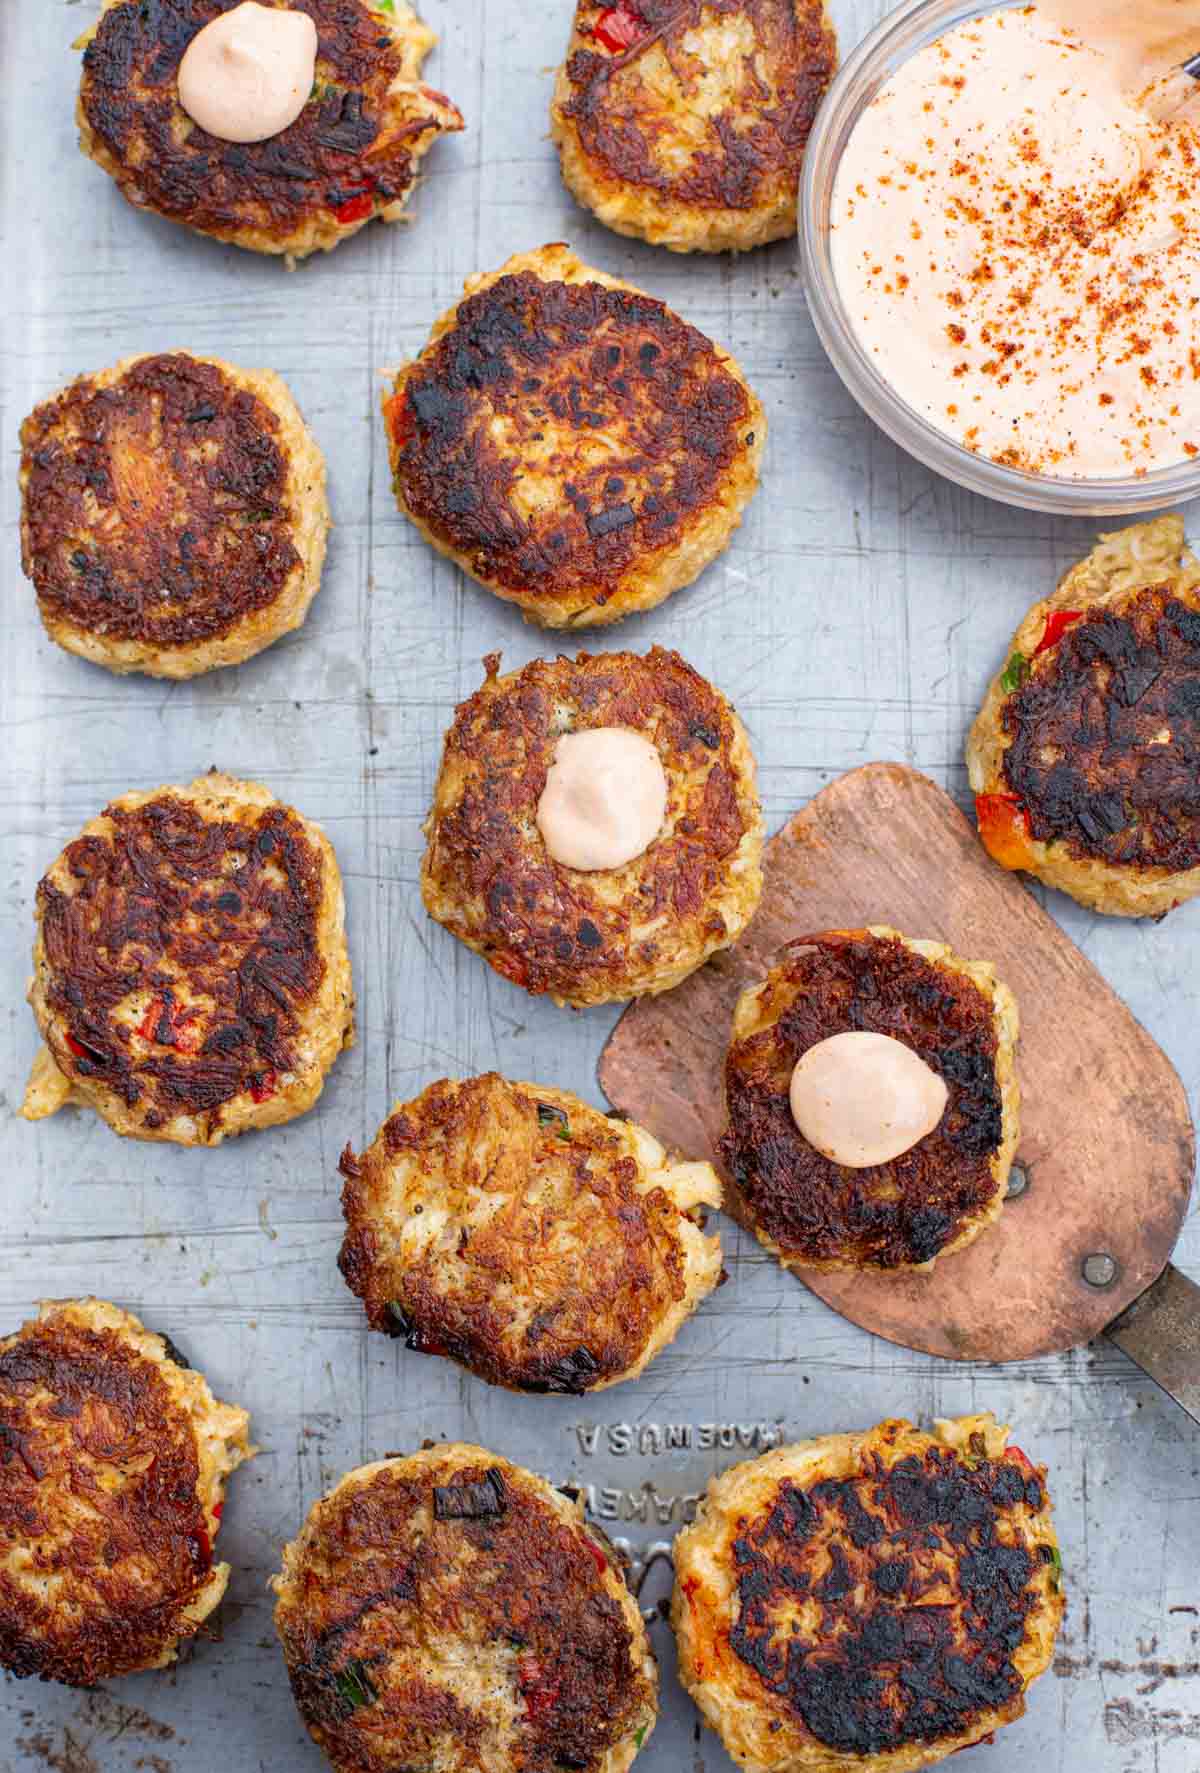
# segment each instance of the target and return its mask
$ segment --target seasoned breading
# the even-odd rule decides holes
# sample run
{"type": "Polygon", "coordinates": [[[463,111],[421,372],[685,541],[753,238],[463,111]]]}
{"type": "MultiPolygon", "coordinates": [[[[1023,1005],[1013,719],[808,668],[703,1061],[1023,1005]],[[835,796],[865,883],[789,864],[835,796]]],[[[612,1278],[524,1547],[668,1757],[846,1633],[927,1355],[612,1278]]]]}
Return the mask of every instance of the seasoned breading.
{"type": "Polygon", "coordinates": [[[568,52],[556,83],[550,118],[565,183],[576,199],[611,229],[681,252],[743,250],[795,234],[800,166],[816,111],[837,64],[837,40],[822,0],[618,0],[578,0],[568,52]]]}
{"type": "Polygon", "coordinates": [[[282,379],[268,370],[242,370],[220,360],[176,353],[131,358],[97,374],[82,376],[33,411],[21,427],[22,565],[35,587],[45,631],[61,646],[111,670],[179,679],[248,658],[302,623],[319,585],[329,523],[323,458],[282,379]]]}
{"type": "Polygon", "coordinates": [[[1003,669],[992,682],[967,744],[967,762],[982,840],[1002,867],[1024,870],[1097,911],[1120,916],[1159,916],[1200,892],[1200,565],[1186,545],[1181,517],[1165,516],[1102,537],[1091,554],[1066,573],[1053,595],[1032,607],[1013,636],[1003,669]]]}
{"type": "Polygon", "coordinates": [[[426,832],[428,844],[420,875],[427,911],[505,977],[530,992],[580,1007],[667,990],[740,935],[753,914],[761,892],[762,821],[748,736],[729,702],[675,653],[654,647],[648,654],[614,653],[535,661],[520,672],[499,676],[497,655],[487,657],[485,683],[458,711],[448,733],[426,832]],[[547,851],[535,815],[558,739],[567,732],[616,725],[641,733],[657,747],[668,784],[667,815],[660,835],[643,854],[618,869],[584,873],[555,862],[547,851]]]}
{"type": "Polygon", "coordinates": [[[0,1342],[0,1665],[14,1674],[83,1685],[173,1663],[181,1643],[196,1634],[225,1592],[231,1568],[213,1557],[228,1475],[252,1455],[246,1411],[217,1401],[201,1375],[189,1369],[176,1348],[129,1313],[96,1299],[44,1303],[37,1317],[0,1342]]]}
{"type": "Polygon", "coordinates": [[[339,1773],[391,1773],[416,1766],[429,1773],[549,1773],[570,1767],[581,1773],[624,1773],[653,1727],[657,1710],[657,1671],[641,1615],[610,1546],[583,1518],[583,1508],[543,1480],[478,1446],[448,1444],[354,1470],[314,1506],[297,1540],[284,1548],[282,1573],[275,1578],[276,1621],[297,1706],[312,1736],[339,1773]]]}
{"type": "Polygon", "coordinates": [[[391,222],[404,216],[420,160],[440,134],[462,130],[463,116],[445,95],[420,82],[421,68],[436,39],[404,0],[377,7],[364,0],[286,0],[312,16],[320,38],[316,77],[309,102],[293,124],[261,143],[230,143],[211,136],[186,114],[178,99],[178,71],[184,52],[197,32],[240,0],[105,0],[99,22],[77,42],[85,53],[77,113],[81,151],[109,173],[130,203],[217,239],[293,261],[317,250],[330,250],[376,217],[391,222]]]}
{"type": "Polygon", "coordinates": [[[793,941],[762,984],[744,992],[737,1005],[726,1067],[727,1128],[718,1149],[734,1185],[727,1201],[785,1266],[825,1270],[926,1268],[939,1256],[968,1244],[999,1216],[1019,1135],[1019,1090],[1014,1069],[1019,1016],[1014,998],[987,963],[962,960],[941,943],[914,940],[882,926],[869,929],[827,932],[793,941]],[[802,1054],[822,1040],[851,1030],[878,1033],[902,1041],[942,1078],[949,1092],[940,1125],[897,1159],[860,1170],[837,1164],[810,1145],[794,1123],[789,1098],[790,1075],[802,1054]]]}
{"type": "Polygon", "coordinates": [[[636,1377],[673,1337],[721,1276],[720,1241],[704,1235],[694,1216],[697,1207],[720,1205],[719,1181],[708,1163],[672,1162],[657,1141],[637,1125],[604,1115],[570,1093],[488,1074],[470,1080],[435,1082],[414,1101],[397,1105],[361,1158],[348,1149],[342,1159],[346,1229],[339,1265],[374,1329],[404,1338],[409,1349],[449,1356],[489,1382],[524,1391],[581,1394],[636,1377]]]}
{"type": "Polygon", "coordinates": [[[39,1120],[71,1099],[88,1104],[125,1137],[212,1146],[233,1134],[290,1120],[312,1106],[337,1055],[353,1042],[353,1002],[341,880],[333,850],[319,828],[276,800],[265,787],[212,772],[189,785],[128,794],[107,807],[55,861],[38,887],[34,975],[28,996],[46,1046],[35,1063],[22,1113],[39,1120]]]}
{"type": "Polygon", "coordinates": [[[774,1451],[712,1479],[697,1518],[675,1541],[676,1584],[672,1608],[682,1681],[734,1759],[751,1773],[913,1773],[989,1736],[1024,1713],[1026,1689],[1048,1668],[1063,1610],[1059,1558],[1043,1468],[1034,1468],[990,1414],[937,1423],[931,1436],[898,1419],[863,1434],[830,1435],[774,1451]]]}
{"type": "Polygon", "coordinates": [[[496,273],[467,280],[464,299],[438,321],[420,358],[401,369],[383,407],[397,504],[431,543],[490,591],[518,605],[529,619],[549,627],[599,625],[655,605],[692,580],[727,546],[756,487],[767,427],[761,406],[732,357],[658,301],[628,284],[584,266],[566,246],[553,245],[511,259],[496,273]]]}

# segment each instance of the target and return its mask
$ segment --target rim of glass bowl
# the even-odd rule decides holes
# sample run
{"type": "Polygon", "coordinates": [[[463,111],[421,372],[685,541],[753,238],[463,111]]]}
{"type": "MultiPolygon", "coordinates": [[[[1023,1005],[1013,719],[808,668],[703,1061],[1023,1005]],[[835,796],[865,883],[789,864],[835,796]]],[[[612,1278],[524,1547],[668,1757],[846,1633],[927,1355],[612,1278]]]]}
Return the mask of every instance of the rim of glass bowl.
{"type": "Polygon", "coordinates": [[[806,148],[800,185],[799,228],[804,286],[814,326],[832,364],[854,399],[890,438],[931,469],[971,491],[1026,510],[1065,515],[1112,515],[1152,512],[1200,496],[1200,459],[1153,470],[1141,476],[1070,479],[1035,474],[1002,466],[969,451],[928,422],[897,395],[860,346],[836,284],[831,263],[829,218],[834,184],[844,146],[860,114],[899,65],[953,25],[1022,3],[1026,0],[903,0],[850,54],[825,95],[806,148]]]}

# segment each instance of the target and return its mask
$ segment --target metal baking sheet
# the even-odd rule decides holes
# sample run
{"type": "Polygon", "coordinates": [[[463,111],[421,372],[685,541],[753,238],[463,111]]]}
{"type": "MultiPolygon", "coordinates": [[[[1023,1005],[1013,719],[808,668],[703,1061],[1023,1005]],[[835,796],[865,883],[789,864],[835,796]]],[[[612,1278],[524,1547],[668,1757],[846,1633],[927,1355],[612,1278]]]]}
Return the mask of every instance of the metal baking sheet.
{"type": "MultiPolygon", "coordinates": [[[[984,683],[1019,615],[1092,540],[1091,525],[1026,515],[961,494],[905,457],[860,414],[827,365],[807,318],[790,243],[736,261],[685,259],[617,239],[576,209],[561,188],[544,118],[572,7],[507,0],[424,0],[442,40],[427,72],[463,106],[469,130],[434,149],[411,227],[378,227],[295,272],[136,214],[75,150],[73,39],[94,17],[94,0],[0,0],[3,602],[0,606],[0,1163],[4,1177],[0,1325],[13,1328],[42,1295],[110,1295],[174,1337],[222,1395],[249,1406],[261,1456],[233,1481],[220,1544],[234,1574],[215,1632],[174,1669],[83,1693],[6,1679],[0,1686],[1,1773],[316,1773],[323,1761],[298,1724],[274,1639],[266,1579],[312,1501],[348,1467],[431,1436],[475,1439],[556,1478],[583,1484],[599,1518],[637,1549],[668,1537],[711,1473],[779,1438],[988,1407],[1019,1425],[1021,1442],[1052,1468],[1071,1602],[1055,1668],[1033,1691],[1028,1718],[958,1764],[991,1773],[1196,1773],[1200,1766],[1200,1443],[1189,1421],[1107,1344],[1011,1368],[949,1366],[875,1341],[840,1320],[725,1224],[730,1280],[640,1381],[588,1401],[512,1397],[368,1334],[336,1271],[340,1147],[368,1139],[390,1105],[439,1075],[493,1068],[596,1095],[595,1062],[615,1015],[563,1013],[508,986],[424,917],[416,884],[421,830],[445,723],[493,648],[516,666],[554,645],[461,577],[418,539],[393,509],[377,408],[381,368],[416,350],[467,274],[555,237],[665,299],[739,355],[772,421],[763,487],[730,551],[687,593],[593,642],[594,647],[675,645],[735,699],[753,734],[772,828],[836,773],[876,757],[909,761],[965,799],[962,741],[984,683]],[[263,781],[326,826],[345,871],[361,1033],[312,1115],[205,1153],[120,1142],[94,1117],[72,1112],[34,1128],[14,1118],[36,1037],[24,999],[36,879],[86,819],[123,790],[188,779],[211,763],[263,781]],[[72,375],[131,353],[179,346],[278,369],[291,384],[329,459],[336,526],[322,591],[305,628],[247,665],[179,686],[110,677],[45,641],[18,561],[16,428],[29,407],[72,375]]],[[[1197,1102],[1200,903],[1156,926],[1101,921],[1056,898],[1050,907],[1169,1052],[1197,1102]]],[[[675,1682],[670,1632],[652,1628],[664,1671],[663,1721],[638,1766],[648,1773],[727,1773],[730,1765],[675,1682]]],[[[833,0],[845,50],[884,10],[883,0],[833,0]]],[[[1191,1220],[1177,1259],[1200,1276],[1200,1228],[1191,1220]]],[[[647,1604],[666,1590],[661,1562],[647,1579],[647,1604]]]]}

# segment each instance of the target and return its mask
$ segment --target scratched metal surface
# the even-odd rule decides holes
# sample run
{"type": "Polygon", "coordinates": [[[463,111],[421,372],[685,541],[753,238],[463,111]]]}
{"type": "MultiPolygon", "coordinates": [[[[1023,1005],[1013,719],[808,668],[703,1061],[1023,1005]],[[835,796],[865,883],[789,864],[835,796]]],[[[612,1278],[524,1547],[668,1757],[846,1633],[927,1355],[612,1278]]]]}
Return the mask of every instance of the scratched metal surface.
{"type": "MultiPolygon", "coordinates": [[[[805,314],[791,245],[733,263],[689,261],[617,240],[575,209],[560,188],[544,116],[570,6],[503,0],[426,0],[442,41],[428,72],[465,110],[470,132],[433,152],[412,228],[376,229],[297,273],[136,215],[74,150],[72,37],[93,17],[93,0],[2,0],[0,18],[3,327],[0,658],[0,1164],[4,1178],[0,1326],[14,1327],[39,1296],[94,1292],[117,1299],[175,1337],[221,1393],[250,1407],[261,1456],[234,1481],[220,1545],[234,1572],[216,1632],[176,1669],[86,1695],[9,1680],[0,1686],[2,1773],[204,1773],[318,1769],[320,1758],[298,1726],[273,1638],[266,1578],[312,1501],[347,1467],[430,1436],[472,1437],[559,1479],[583,1483],[609,1528],[642,1545],[748,1442],[991,1406],[1051,1468],[1072,1599],[1059,1659],[1020,1724],[960,1764],[987,1773],[1197,1773],[1200,1765],[1200,1438],[1183,1416],[1106,1346],[1014,1368],[955,1368],[878,1343],[838,1319],[725,1226],[730,1281],[640,1382],[588,1403],[508,1396],[367,1334],[337,1274],[339,1148],[368,1138],[390,1105],[438,1075],[494,1067],[595,1095],[594,1062],[613,1019],[529,1001],[423,918],[416,882],[420,832],[444,726],[492,647],[520,664],[547,644],[428,550],[393,510],[376,407],[380,368],[416,349],[467,273],[548,239],[567,238],[598,266],[635,279],[737,352],[767,404],[772,425],[764,485],[734,546],[696,587],[597,645],[676,644],[736,700],[754,738],[772,827],[835,774],[874,757],[907,759],[963,797],[962,736],[1017,616],[1090,541],[1089,526],[1011,512],[941,485],[870,428],[827,367],[805,314]],[[97,1119],[72,1112],[34,1129],[13,1117],[36,1042],[24,992],[35,881],[56,852],[106,800],[126,789],[188,779],[211,763],[265,782],[326,826],[346,875],[361,1035],[312,1114],[287,1128],[201,1153],[119,1142],[97,1119]],[[108,677],[49,646],[19,570],[15,481],[19,418],[72,373],[175,345],[275,367],[289,380],[329,458],[337,526],[322,590],[306,628],[250,664],[179,687],[108,677]]],[[[1101,922],[1056,899],[1052,908],[1168,1050],[1197,1097],[1200,904],[1155,927],[1101,922]]],[[[649,1773],[726,1773],[730,1765],[675,1683],[669,1631],[658,1623],[665,1715],[640,1765],[649,1773]]],[[[881,0],[833,0],[847,48],[883,10],[881,0]]],[[[1200,1228],[1191,1221],[1178,1260],[1200,1274],[1200,1228]]]]}

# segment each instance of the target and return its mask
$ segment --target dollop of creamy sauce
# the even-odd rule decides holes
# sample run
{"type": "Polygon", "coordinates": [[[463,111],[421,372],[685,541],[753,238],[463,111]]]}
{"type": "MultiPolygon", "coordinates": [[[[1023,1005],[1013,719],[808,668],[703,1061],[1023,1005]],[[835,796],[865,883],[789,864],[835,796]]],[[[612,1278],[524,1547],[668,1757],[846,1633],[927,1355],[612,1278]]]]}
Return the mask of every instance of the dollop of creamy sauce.
{"type": "Polygon", "coordinates": [[[904,1043],[876,1032],[852,1031],[828,1037],[805,1051],[793,1070],[789,1094],[791,1111],[798,1130],[815,1149],[834,1163],[856,1169],[886,1163],[904,1154],[936,1128],[945,1112],[948,1096],[945,1081],[904,1043]]]}
{"type": "Polygon", "coordinates": [[[644,853],[661,831],[666,814],[669,788],[657,747],[639,733],[623,727],[599,727],[565,735],[559,739],[535,816],[549,855],[562,865],[587,872],[619,868],[644,853]]]}
{"type": "Polygon", "coordinates": [[[1200,109],[1173,65],[1189,34],[1200,51],[1199,9],[1178,0],[1046,0],[1046,5],[993,12],[954,28],[904,63],[861,114],[845,147],[833,192],[831,249],[835,278],[861,345],[903,401],[953,440],[1005,466],[1067,479],[1137,475],[1200,456],[1200,109]]]}
{"type": "Polygon", "coordinates": [[[244,2],[210,21],[189,43],[179,66],[178,89],[180,104],[194,122],[217,139],[241,143],[264,141],[286,129],[300,115],[312,92],[319,41],[314,20],[306,13],[284,7],[262,6],[254,0],[244,2]]]}

